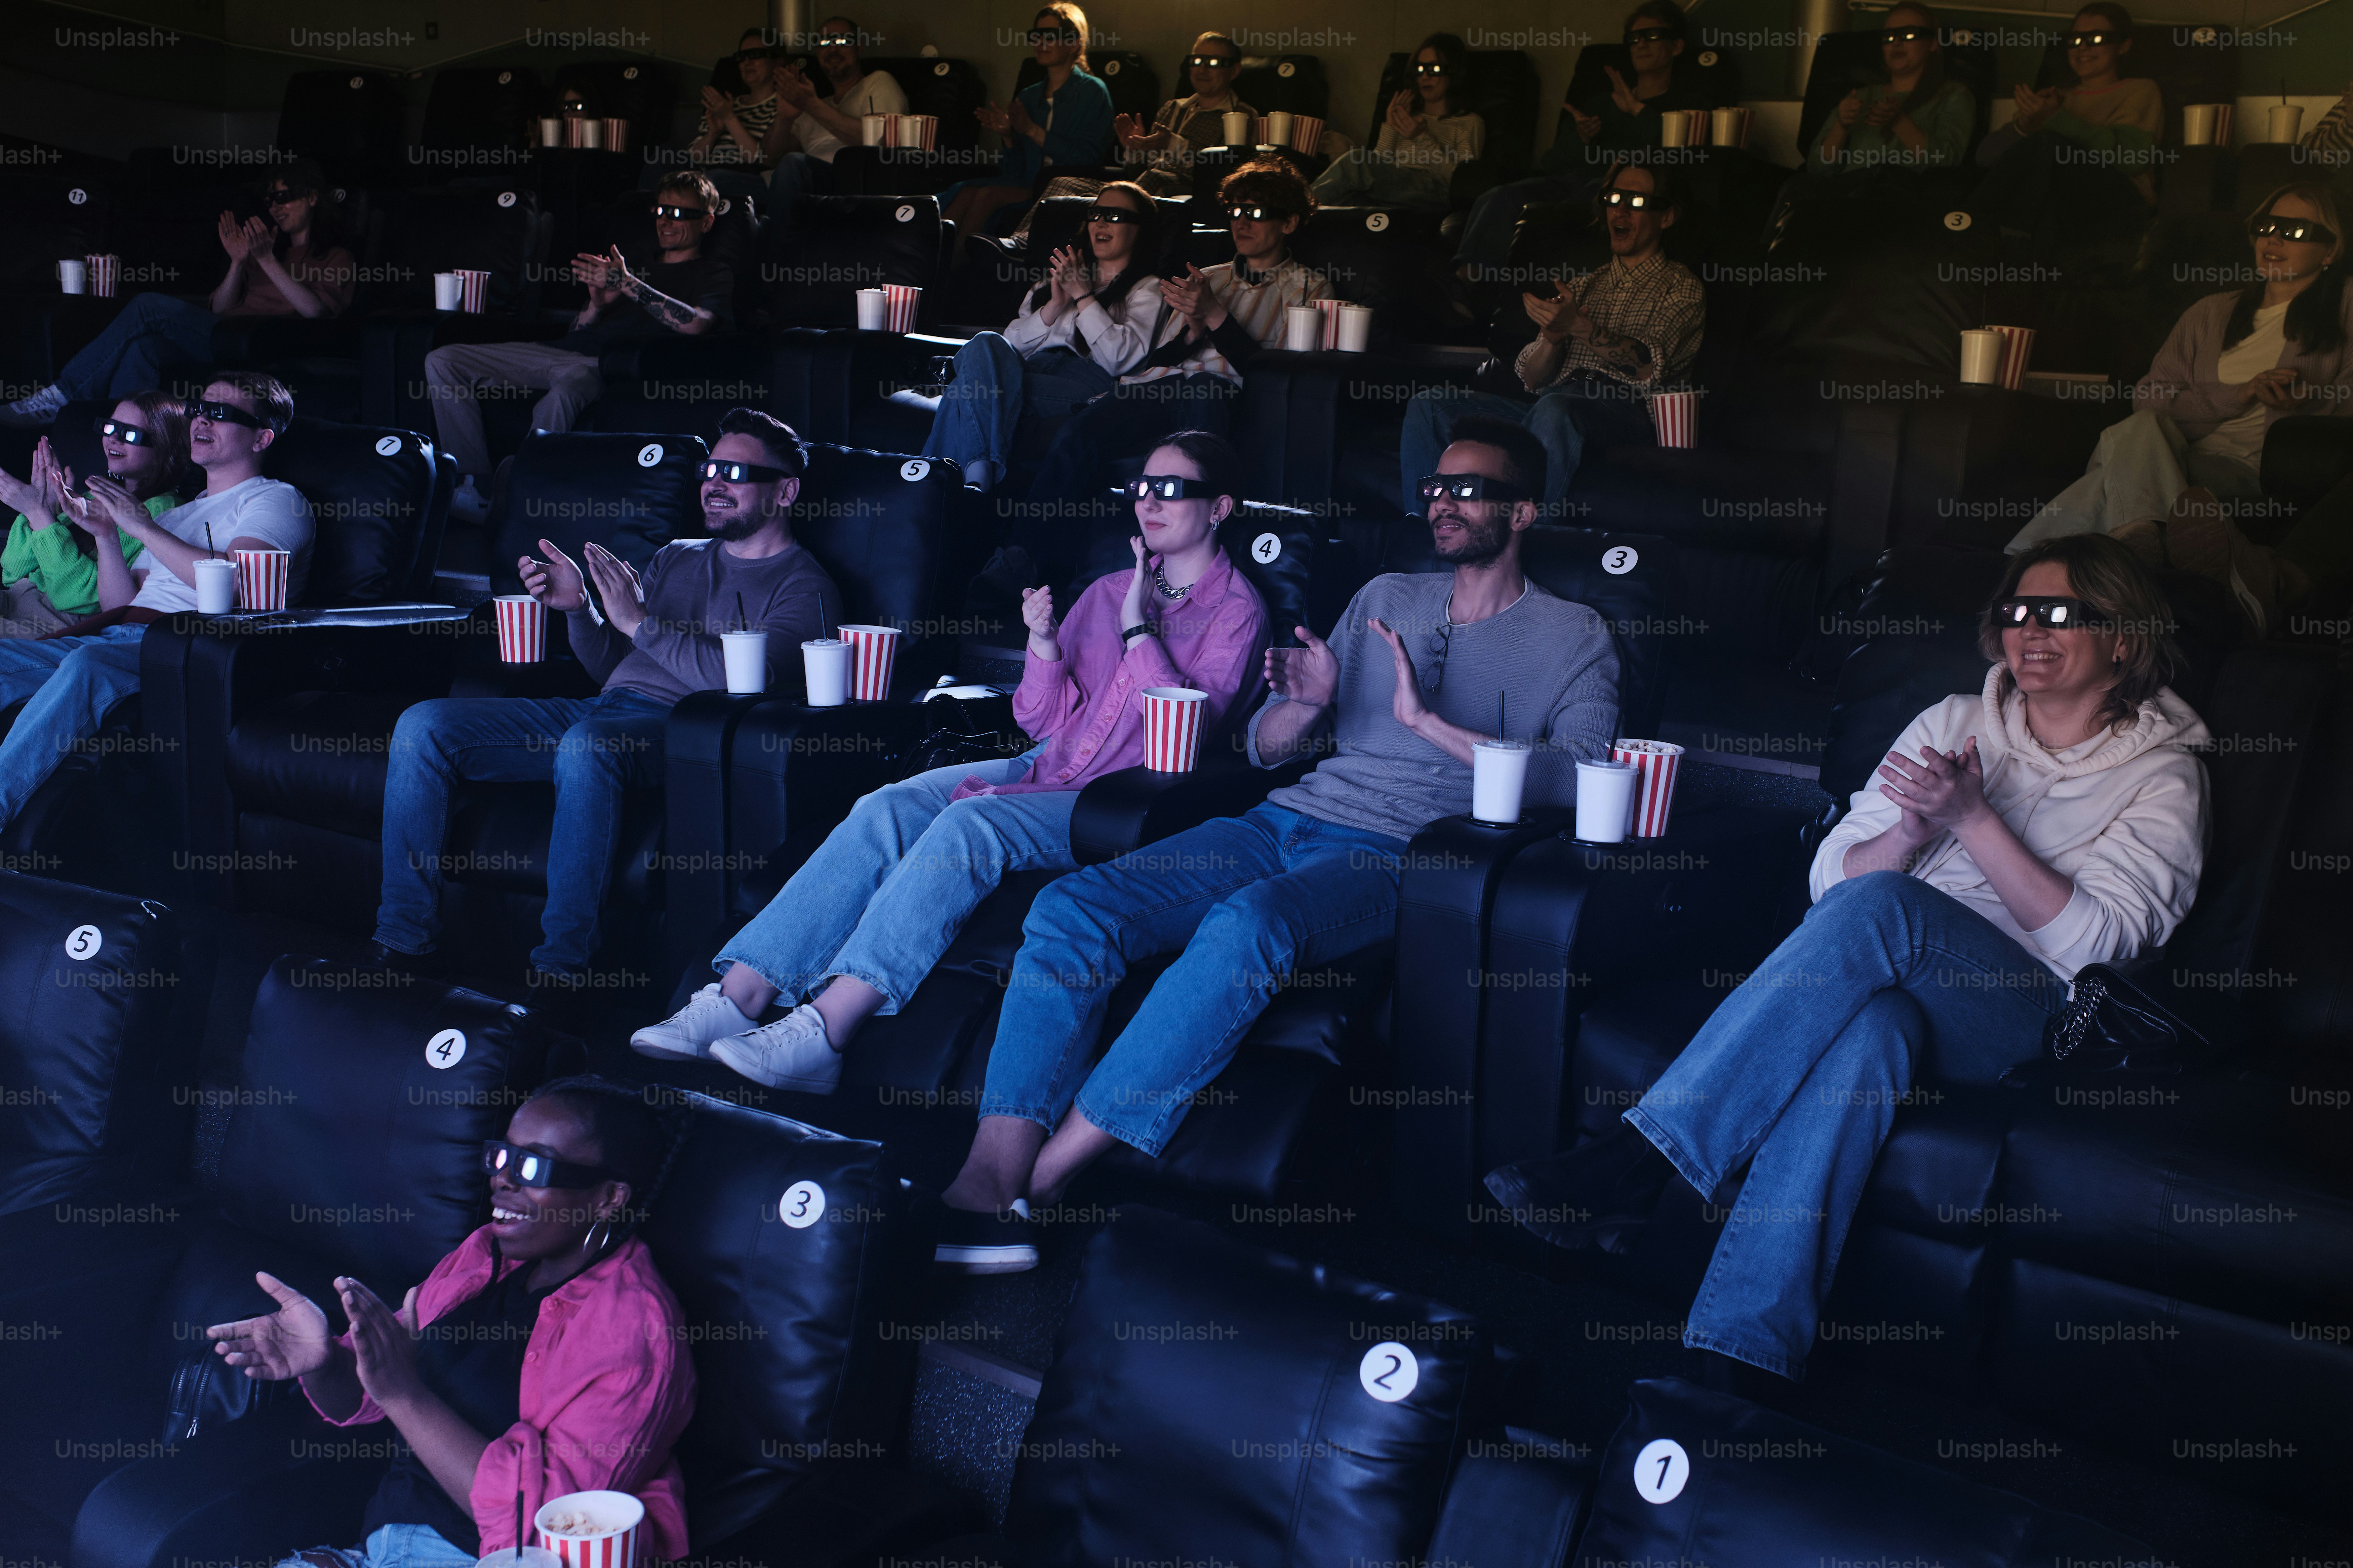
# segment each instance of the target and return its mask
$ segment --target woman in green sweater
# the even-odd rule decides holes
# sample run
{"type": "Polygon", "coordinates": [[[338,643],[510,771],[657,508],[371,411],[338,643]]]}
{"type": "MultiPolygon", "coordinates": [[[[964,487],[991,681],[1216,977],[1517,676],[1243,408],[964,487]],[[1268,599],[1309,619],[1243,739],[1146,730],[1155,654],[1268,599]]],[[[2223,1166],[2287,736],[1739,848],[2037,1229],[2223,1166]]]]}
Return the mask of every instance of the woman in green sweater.
{"type": "Polygon", "coordinates": [[[1805,174],[1818,177],[1845,176],[1884,170],[1913,171],[1957,167],[1962,163],[1976,119],[1976,107],[1967,89],[1945,76],[1936,16],[1926,5],[1905,3],[1889,10],[1881,47],[1889,82],[1863,86],[1851,91],[1822,127],[1807,159],[1805,174]]]}
{"type": "Polygon", "coordinates": [[[2017,113],[2010,124],[1985,137],[1975,161],[1990,171],[1970,200],[1971,214],[2016,234],[2055,233],[2062,223],[2133,229],[2148,217],[2156,200],[2153,173],[2165,111],[2158,84],[2146,78],[2126,78],[2121,70],[2133,45],[2131,14],[2112,0],[2095,0],[2079,9],[2064,39],[2072,87],[2014,88],[2017,113]]]}
{"type": "MultiPolygon", "coordinates": [[[[67,521],[64,510],[72,476],[61,466],[45,437],[37,446],[29,482],[0,471],[0,505],[18,511],[0,553],[0,584],[5,584],[5,612],[0,612],[0,637],[37,637],[50,634],[100,610],[94,539],[67,521]]],[[[99,426],[109,474],[126,484],[155,517],[179,504],[176,489],[188,461],[188,426],[179,399],[150,390],[125,397],[99,426]]],[[[143,548],[124,531],[119,540],[126,563],[135,560],[143,548]]]]}

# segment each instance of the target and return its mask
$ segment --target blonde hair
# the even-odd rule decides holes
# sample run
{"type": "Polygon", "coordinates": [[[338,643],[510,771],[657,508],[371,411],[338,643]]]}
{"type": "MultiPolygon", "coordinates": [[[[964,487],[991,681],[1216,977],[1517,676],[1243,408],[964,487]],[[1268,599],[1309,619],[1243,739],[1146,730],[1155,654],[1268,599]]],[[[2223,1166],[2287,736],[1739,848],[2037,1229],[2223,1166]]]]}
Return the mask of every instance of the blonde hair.
{"type": "Polygon", "coordinates": [[[1995,605],[2016,594],[2022,576],[2034,565],[2052,561],[2065,569],[2072,595],[2088,602],[2123,642],[2115,677],[2098,716],[2112,726],[2128,720],[2168,682],[2182,660],[2171,636],[2175,620],[2163,590],[2130,548],[2106,534],[2086,533],[2045,540],[2010,557],[2007,571],[1980,615],[1978,651],[2004,669],[2000,691],[2005,700],[2013,683],[2002,645],[2003,627],[1996,621],[1995,605]]]}
{"type": "Polygon", "coordinates": [[[1091,72],[1088,50],[1090,29],[1084,12],[1073,0],[1050,0],[1036,12],[1037,18],[1053,14],[1080,36],[1075,68],[1083,72],[1091,72]]]}

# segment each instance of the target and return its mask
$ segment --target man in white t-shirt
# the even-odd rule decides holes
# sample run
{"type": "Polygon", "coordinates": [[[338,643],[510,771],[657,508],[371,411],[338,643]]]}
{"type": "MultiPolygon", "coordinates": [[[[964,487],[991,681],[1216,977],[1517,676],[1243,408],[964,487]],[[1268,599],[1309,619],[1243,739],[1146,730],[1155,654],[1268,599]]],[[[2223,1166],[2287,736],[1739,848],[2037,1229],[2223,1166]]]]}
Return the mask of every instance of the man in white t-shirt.
{"type": "Polygon", "coordinates": [[[21,701],[26,705],[0,747],[0,827],[13,820],[65,754],[97,733],[111,707],[140,689],[142,639],[149,624],[169,614],[195,610],[194,562],[238,549],[279,549],[290,552],[289,602],[300,597],[307,576],[314,529],[307,501],[296,488],[261,476],[264,455],[292,418],[292,397],[276,379],[249,372],[215,377],[189,410],[190,460],[206,475],[206,491],[197,499],[153,518],[127,488],[107,475],[91,476],[87,497],[69,499],[69,518],[95,539],[100,613],[81,624],[89,633],[0,644],[0,708],[21,701]],[[144,547],[134,564],[124,563],[119,534],[128,532],[144,547]]]}
{"type": "Polygon", "coordinates": [[[871,114],[902,114],[908,111],[908,96],[888,71],[865,72],[860,57],[861,31],[850,19],[835,16],[818,28],[817,58],[832,93],[824,96],[795,68],[779,72],[777,86],[789,139],[797,148],[781,155],[769,179],[779,212],[787,214],[799,195],[833,190],[831,164],[841,147],[862,143],[861,116],[871,114]]]}

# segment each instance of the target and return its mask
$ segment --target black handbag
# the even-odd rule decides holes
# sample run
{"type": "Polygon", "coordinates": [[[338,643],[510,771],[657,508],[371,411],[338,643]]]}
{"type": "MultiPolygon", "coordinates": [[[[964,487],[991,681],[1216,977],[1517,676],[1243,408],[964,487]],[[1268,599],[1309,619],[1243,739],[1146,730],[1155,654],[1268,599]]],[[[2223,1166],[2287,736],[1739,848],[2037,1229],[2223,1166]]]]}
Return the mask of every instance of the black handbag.
{"type": "Polygon", "coordinates": [[[2210,1035],[2182,1011],[2183,997],[2167,980],[2167,964],[2160,955],[2153,955],[2126,966],[2094,963],[2077,971],[2069,1001],[2045,1023],[2042,1056],[2008,1070],[2000,1081],[2014,1088],[2061,1080],[2120,1074],[2173,1078],[2211,1058],[2216,1051],[2210,1035]]]}

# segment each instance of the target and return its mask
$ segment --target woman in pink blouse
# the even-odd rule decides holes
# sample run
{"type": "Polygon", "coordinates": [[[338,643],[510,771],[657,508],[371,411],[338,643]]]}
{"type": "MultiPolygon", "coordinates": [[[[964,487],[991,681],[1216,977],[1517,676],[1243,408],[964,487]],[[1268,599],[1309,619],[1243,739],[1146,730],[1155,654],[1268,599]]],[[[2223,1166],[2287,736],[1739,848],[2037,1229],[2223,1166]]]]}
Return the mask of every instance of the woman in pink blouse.
{"type": "Polygon", "coordinates": [[[980,766],[936,769],[870,794],[713,963],[720,975],[669,1020],[636,1032],[631,1046],[645,1056],[712,1058],[767,1087],[830,1094],[840,1080],[842,1053],[866,1018],[903,1006],[976,907],[1010,870],[1075,870],[1069,829],[1079,790],[1096,776],[1143,762],[1142,690],[1153,687],[1189,687],[1208,693],[1205,730],[1257,689],[1268,630],[1265,605],[1217,544],[1216,529],[1238,504],[1240,459],[1226,441],[1203,431],[1173,434],[1153,450],[1136,484],[1134,567],[1094,581],[1058,626],[1050,589],[1024,590],[1029,658],[1012,705],[1018,723],[1044,742],[1020,757],[980,766]],[[760,1016],[780,999],[791,1011],[763,1027],[760,1016]]]}

